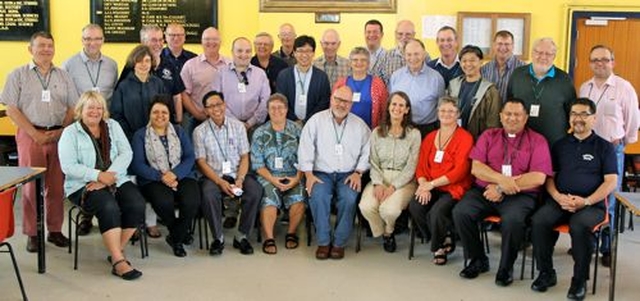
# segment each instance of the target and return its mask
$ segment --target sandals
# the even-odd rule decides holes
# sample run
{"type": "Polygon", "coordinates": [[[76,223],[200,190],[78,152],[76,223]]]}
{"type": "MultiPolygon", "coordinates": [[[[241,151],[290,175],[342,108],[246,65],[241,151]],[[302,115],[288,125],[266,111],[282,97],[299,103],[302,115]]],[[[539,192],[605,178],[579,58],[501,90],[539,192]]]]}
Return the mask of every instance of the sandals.
{"type": "Polygon", "coordinates": [[[455,251],[456,247],[456,245],[455,240],[450,237],[447,237],[441,247],[444,251],[446,255],[450,255],[451,254],[455,251]]]}
{"type": "Polygon", "coordinates": [[[285,237],[285,245],[286,249],[296,249],[299,245],[299,237],[294,233],[287,233],[285,237]]]}
{"type": "MultiPolygon", "coordinates": [[[[448,260],[448,257],[446,251],[443,251],[446,253],[437,253],[439,252],[434,253],[433,259],[433,263],[436,265],[446,265],[448,260]]],[[[440,249],[439,251],[443,250],[444,249],[440,249]]]]}
{"type": "MultiPolygon", "coordinates": [[[[118,274],[116,270],[116,266],[122,263],[126,263],[129,264],[129,262],[124,258],[119,260],[112,264],[112,269],[111,273],[116,276],[124,280],[134,280],[142,276],[142,272],[132,268],[133,269],[129,271],[120,275],[121,274],[118,274]]],[[[107,258],[110,259],[112,258],[107,258]]]]}
{"type": "Polygon", "coordinates": [[[267,239],[263,242],[262,249],[263,253],[270,255],[274,255],[277,254],[277,248],[276,243],[274,239],[267,239]]]}

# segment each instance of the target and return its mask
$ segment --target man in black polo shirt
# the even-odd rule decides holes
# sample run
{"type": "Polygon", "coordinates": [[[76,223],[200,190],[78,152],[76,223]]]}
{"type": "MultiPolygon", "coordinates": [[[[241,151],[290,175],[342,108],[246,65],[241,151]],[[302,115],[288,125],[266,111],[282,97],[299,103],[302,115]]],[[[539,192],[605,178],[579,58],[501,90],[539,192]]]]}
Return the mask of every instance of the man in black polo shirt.
{"type": "Polygon", "coordinates": [[[606,205],[604,201],[616,186],[617,176],[616,158],[613,145],[595,134],[592,130],[595,121],[596,105],[587,98],[579,98],[570,105],[569,119],[573,133],[559,140],[552,148],[552,159],[554,170],[554,176],[547,179],[546,186],[549,195],[544,204],[532,217],[532,233],[533,253],[538,264],[539,275],[532,285],[532,290],[542,292],[555,285],[557,281],[552,261],[553,250],[559,234],[553,228],[559,224],[568,223],[570,228],[572,255],[574,262],[573,276],[567,298],[571,300],[583,300],[586,293],[586,286],[591,258],[594,248],[593,228],[605,219],[606,205]]]}

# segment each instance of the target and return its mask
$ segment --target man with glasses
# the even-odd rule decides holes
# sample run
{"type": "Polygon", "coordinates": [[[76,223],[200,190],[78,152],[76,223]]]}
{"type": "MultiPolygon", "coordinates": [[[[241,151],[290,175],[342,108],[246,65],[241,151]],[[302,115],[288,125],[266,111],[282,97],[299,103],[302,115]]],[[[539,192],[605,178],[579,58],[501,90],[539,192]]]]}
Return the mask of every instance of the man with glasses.
{"type": "MultiPolygon", "coordinates": [[[[613,73],[615,63],[613,50],[604,45],[596,45],[591,49],[589,60],[594,77],[582,84],[579,91],[579,96],[588,98],[594,101],[597,108],[594,129],[598,135],[613,144],[617,161],[617,172],[618,178],[616,189],[620,191],[624,169],[624,153],[625,145],[636,142],[639,124],[638,97],[633,87],[628,81],[613,73]]],[[[606,234],[602,236],[602,264],[607,267],[610,265],[610,236],[606,234]]],[[[612,193],[609,198],[609,213],[612,227],[614,222],[616,199],[612,193]]]]}
{"type": "Polygon", "coordinates": [[[515,56],[513,52],[514,46],[514,38],[511,32],[506,30],[502,30],[495,33],[492,49],[493,51],[493,59],[481,67],[481,73],[483,78],[495,84],[499,91],[499,94],[503,103],[507,98],[507,88],[509,80],[515,68],[525,65],[526,63],[515,56]]]}
{"type": "Polygon", "coordinates": [[[557,141],[565,136],[568,128],[569,103],[576,99],[576,92],[571,80],[566,72],[554,66],[554,60],[556,56],[557,47],[551,38],[541,38],[534,42],[532,50],[532,63],[515,69],[508,84],[507,93],[508,99],[513,97],[521,99],[525,102],[529,113],[528,124],[531,128],[545,137],[550,147],[557,141]]]}
{"type": "Polygon", "coordinates": [[[164,48],[161,53],[161,59],[169,61],[174,65],[176,74],[180,74],[180,72],[185,63],[190,59],[197,56],[196,54],[183,48],[186,40],[186,35],[184,27],[180,24],[176,23],[167,24],[165,31],[165,39],[167,43],[167,47],[164,48]]]}
{"type": "Polygon", "coordinates": [[[615,188],[617,180],[617,172],[614,149],[612,144],[594,133],[592,129],[598,120],[596,104],[588,98],[579,98],[571,104],[569,116],[572,132],[561,139],[551,148],[554,175],[546,179],[546,188],[549,196],[545,200],[544,205],[532,216],[532,237],[533,251],[539,272],[537,279],[531,285],[532,290],[542,292],[557,284],[557,278],[552,259],[554,247],[559,235],[553,228],[560,224],[569,224],[571,240],[572,254],[574,262],[573,275],[567,297],[571,300],[583,300],[586,294],[586,281],[589,276],[589,267],[594,248],[594,239],[593,228],[605,220],[606,212],[606,198],[615,188]]]}
{"type": "Polygon", "coordinates": [[[294,42],[297,36],[293,24],[285,23],[280,26],[279,30],[278,37],[281,43],[281,47],[277,51],[273,52],[273,55],[280,58],[286,62],[290,66],[296,65],[296,58],[294,54],[294,42]]]}
{"type": "Polygon", "coordinates": [[[307,122],[302,131],[298,152],[299,170],[305,173],[306,183],[306,190],[309,196],[309,206],[315,223],[317,243],[318,247],[315,254],[317,259],[322,260],[329,258],[341,260],[344,256],[344,250],[353,227],[353,222],[356,210],[356,200],[362,188],[362,174],[369,169],[370,137],[370,129],[363,120],[350,112],[353,102],[353,91],[347,86],[340,86],[334,91],[331,100],[331,107],[316,114],[307,122]],[[335,229],[332,240],[330,221],[332,202],[337,208],[337,217],[335,229]]]}
{"type": "Polygon", "coordinates": [[[502,128],[493,128],[485,130],[480,136],[470,154],[472,162],[471,172],[475,179],[474,187],[468,190],[453,210],[452,215],[465,252],[471,262],[459,273],[462,278],[472,279],[489,270],[489,261],[480,238],[478,222],[491,215],[500,215],[502,222],[501,256],[495,282],[499,286],[509,286],[513,281],[513,266],[525,237],[526,218],[534,211],[537,197],[541,190],[547,176],[553,175],[549,148],[544,137],[527,126],[528,112],[523,100],[510,98],[503,104],[500,114],[502,128]]]}
{"type": "Polygon", "coordinates": [[[312,65],[314,55],[316,46],[315,40],[309,36],[304,35],[295,39],[294,46],[295,50],[294,53],[297,62],[295,65],[284,70],[279,74],[276,85],[276,91],[286,96],[289,102],[289,109],[287,118],[302,124],[312,116],[318,112],[328,108],[331,91],[330,84],[326,73],[312,65]]]}
{"type": "Polygon", "coordinates": [[[274,46],[274,42],[272,37],[269,33],[261,32],[256,35],[254,40],[255,54],[251,59],[251,64],[264,70],[269,80],[270,88],[272,94],[276,93],[276,81],[280,72],[290,66],[285,61],[271,54],[274,46]]]}
{"type": "Polygon", "coordinates": [[[220,86],[220,77],[219,73],[229,63],[229,59],[219,54],[221,42],[220,35],[217,29],[213,27],[208,27],[202,32],[201,41],[203,52],[195,58],[186,62],[182,69],[180,76],[184,84],[185,89],[181,96],[185,112],[182,125],[190,138],[195,127],[208,118],[202,104],[202,99],[205,94],[210,91],[212,86],[220,86]]]}
{"type": "MultiPolygon", "coordinates": [[[[404,58],[403,51],[405,44],[410,40],[415,38],[415,25],[410,20],[403,20],[398,23],[395,31],[396,47],[385,52],[378,63],[376,65],[376,69],[372,70],[372,74],[380,77],[388,86],[392,73],[405,66],[406,63],[404,58]]],[[[429,55],[426,54],[425,62],[429,62],[429,55]]]]}
{"type": "Polygon", "coordinates": [[[458,57],[458,42],[457,31],[452,27],[448,26],[444,26],[438,30],[436,40],[437,45],[440,52],[440,57],[436,59],[432,60],[427,63],[429,67],[433,68],[441,74],[444,80],[446,88],[447,86],[448,88],[450,80],[463,74],[458,57]]]}
{"type": "Polygon", "coordinates": [[[231,198],[235,201],[239,201],[242,212],[238,229],[234,234],[233,247],[240,250],[241,254],[246,255],[253,254],[253,249],[248,239],[255,222],[263,192],[262,186],[249,173],[249,152],[250,148],[246,130],[242,123],[234,118],[225,115],[226,107],[223,94],[216,91],[210,91],[203,98],[203,105],[209,118],[201,124],[194,130],[193,139],[197,168],[204,175],[201,179],[202,199],[202,208],[213,235],[214,240],[209,249],[210,255],[221,255],[224,248],[224,237],[222,229],[222,210],[223,198],[231,198]]]}
{"type": "Polygon", "coordinates": [[[313,61],[313,65],[327,74],[331,88],[338,78],[345,77],[350,73],[350,65],[349,60],[337,54],[339,48],[341,43],[338,32],[334,29],[327,29],[323,34],[320,43],[324,54],[313,61]]]}
{"type": "MultiPolygon", "coordinates": [[[[102,94],[106,101],[108,106],[116,84],[118,79],[118,70],[117,63],[112,59],[106,56],[101,53],[101,48],[104,42],[104,36],[102,28],[96,24],[88,24],[82,30],[82,38],[83,50],[62,63],[61,68],[68,72],[72,79],[79,95],[88,91],[96,91],[102,94]]],[[[82,215],[82,219],[78,227],[78,235],[88,235],[92,227],[92,215],[82,215]]]]}

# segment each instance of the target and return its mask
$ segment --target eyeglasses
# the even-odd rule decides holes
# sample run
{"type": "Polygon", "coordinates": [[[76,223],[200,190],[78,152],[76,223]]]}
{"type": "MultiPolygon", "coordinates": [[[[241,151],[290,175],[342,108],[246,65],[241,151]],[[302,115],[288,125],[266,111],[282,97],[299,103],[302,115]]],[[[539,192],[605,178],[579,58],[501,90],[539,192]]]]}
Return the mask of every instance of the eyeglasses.
{"type": "Polygon", "coordinates": [[[164,41],[164,39],[162,38],[153,38],[146,40],[152,43],[163,43],[164,41]]]}
{"type": "Polygon", "coordinates": [[[533,51],[534,56],[540,57],[544,56],[546,57],[550,57],[555,56],[556,53],[554,52],[546,52],[534,50],[533,51]]]}
{"type": "Polygon", "coordinates": [[[575,118],[579,117],[581,119],[585,119],[594,114],[585,111],[581,112],[577,112],[571,111],[570,113],[570,117],[573,118],[575,118]]]}
{"type": "Polygon", "coordinates": [[[174,34],[166,33],[165,35],[168,37],[174,38],[177,37],[184,37],[185,35],[186,34],[178,33],[174,34]]]}
{"type": "Polygon", "coordinates": [[[102,41],[105,39],[102,37],[97,37],[93,38],[89,37],[83,37],[82,40],[86,42],[97,42],[102,41]]]}
{"type": "Polygon", "coordinates": [[[456,114],[459,112],[456,110],[450,110],[452,109],[447,110],[443,109],[439,109],[438,112],[438,113],[445,114],[456,114]]]}
{"type": "Polygon", "coordinates": [[[605,63],[605,64],[609,63],[614,60],[613,59],[605,58],[592,58],[594,59],[590,59],[590,62],[595,64],[600,63],[605,63]]]}
{"type": "Polygon", "coordinates": [[[314,50],[310,49],[296,49],[295,52],[301,54],[305,55],[309,55],[314,53],[314,50]]]}
{"type": "Polygon", "coordinates": [[[213,109],[223,107],[225,106],[225,103],[223,102],[219,102],[221,103],[210,104],[204,107],[207,109],[213,109]]]}

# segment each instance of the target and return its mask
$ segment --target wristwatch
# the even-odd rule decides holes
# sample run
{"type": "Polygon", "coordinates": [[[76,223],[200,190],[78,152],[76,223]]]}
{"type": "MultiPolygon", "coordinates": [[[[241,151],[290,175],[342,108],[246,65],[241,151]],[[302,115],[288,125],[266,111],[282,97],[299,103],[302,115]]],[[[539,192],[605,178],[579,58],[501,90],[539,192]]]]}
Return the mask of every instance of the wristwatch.
{"type": "Polygon", "coordinates": [[[592,205],[588,198],[584,198],[584,205],[586,206],[590,206],[592,205]]]}

